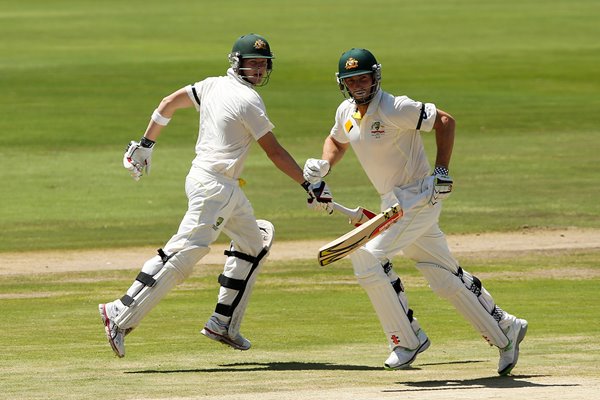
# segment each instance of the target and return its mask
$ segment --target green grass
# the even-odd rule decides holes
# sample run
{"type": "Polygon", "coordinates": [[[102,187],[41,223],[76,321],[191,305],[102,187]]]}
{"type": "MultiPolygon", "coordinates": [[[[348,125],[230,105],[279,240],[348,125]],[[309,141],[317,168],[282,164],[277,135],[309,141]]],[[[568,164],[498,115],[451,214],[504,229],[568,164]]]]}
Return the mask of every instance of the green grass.
{"type": "MultiPolygon", "coordinates": [[[[418,358],[412,370],[386,373],[381,367],[388,353],[383,334],[366,295],[355,282],[349,263],[344,260],[333,268],[319,268],[309,261],[267,263],[258,281],[241,331],[252,340],[253,348],[247,352],[237,352],[208,340],[199,334],[200,327],[213,310],[217,292],[216,277],[222,266],[202,266],[183,284],[172,291],[127,339],[127,357],[116,359],[105,340],[95,304],[120,296],[136,270],[9,276],[0,276],[0,313],[3,317],[3,345],[0,350],[0,399],[163,398],[200,397],[210,395],[232,396],[262,392],[282,392],[283,398],[305,389],[323,390],[345,388],[406,389],[406,385],[444,380],[486,380],[492,388],[502,383],[496,377],[497,350],[489,347],[449,304],[434,295],[411,263],[399,258],[395,264],[405,283],[411,306],[432,340],[433,346],[418,358]]],[[[521,349],[522,354],[514,376],[525,382],[537,376],[567,379],[577,377],[597,378],[600,349],[599,305],[593,301],[600,283],[599,253],[579,251],[501,259],[463,258],[463,266],[481,278],[501,307],[528,320],[531,327],[521,349]]]]}
{"type": "MultiPolygon", "coordinates": [[[[481,2],[473,0],[410,2],[373,0],[285,2],[270,0],[255,4],[239,1],[76,1],[72,0],[0,2],[0,252],[52,249],[104,248],[162,244],[174,233],[187,205],[182,184],[192,159],[197,130],[197,114],[188,110],[178,113],[156,146],[152,175],[135,184],[120,165],[125,143],[140,136],[152,111],[163,96],[188,83],[225,72],[227,54],[235,38],[251,31],[267,36],[277,57],[271,83],[261,91],[278,138],[302,165],[306,157],[318,157],[341,96],[333,79],[339,55],[350,47],[369,47],[383,65],[383,88],[390,92],[434,103],[457,118],[457,135],[451,169],[456,185],[440,222],[448,233],[518,230],[523,227],[600,227],[597,185],[600,42],[600,2],[587,0],[481,2]]],[[[95,304],[120,296],[137,271],[0,276],[0,312],[4,325],[0,359],[0,399],[166,398],[201,397],[218,393],[232,397],[261,392],[282,392],[282,396],[308,388],[319,390],[372,387],[403,391],[459,382],[466,386],[515,387],[539,377],[597,377],[600,358],[597,288],[600,283],[598,251],[530,254],[508,259],[463,258],[463,266],[480,277],[502,307],[529,320],[531,325],[514,381],[495,378],[496,350],[490,349],[447,303],[434,296],[409,261],[395,260],[409,293],[410,302],[434,343],[409,372],[385,373],[380,368],[388,352],[379,325],[364,292],[355,283],[348,260],[322,270],[310,262],[268,263],[260,277],[242,330],[254,343],[250,352],[233,352],[202,337],[198,331],[215,306],[219,266],[205,266],[167,296],[127,340],[127,358],[115,359],[104,339],[95,304]]],[[[278,240],[334,237],[347,230],[344,218],[320,216],[305,209],[302,191],[273,167],[255,145],[245,167],[246,190],[258,217],[274,221],[278,240]]],[[[378,198],[351,153],[327,179],[336,198],[346,204],[378,208],[378,198]]],[[[435,151],[431,133],[424,136],[429,155],[435,151]]]]}
{"type": "MultiPolygon", "coordinates": [[[[444,212],[441,223],[448,232],[513,231],[523,226],[560,227],[569,226],[600,227],[600,207],[596,199],[596,162],[600,142],[595,115],[600,107],[597,66],[600,62],[598,17],[600,6],[596,1],[511,1],[499,3],[439,0],[426,3],[382,1],[338,3],[314,0],[287,4],[285,13],[277,0],[262,2],[258,13],[242,1],[218,2],[157,1],[100,2],[63,0],[53,1],[2,2],[0,14],[0,77],[2,206],[0,210],[0,251],[125,246],[164,242],[173,234],[186,207],[182,183],[191,162],[197,129],[197,114],[191,111],[179,112],[156,146],[153,175],[136,184],[129,179],[119,160],[127,142],[140,136],[153,109],[163,96],[193,81],[226,72],[226,56],[234,39],[245,32],[258,32],[267,36],[277,57],[271,83],[261,90],[279,139],[299,161],[319,156],[323,138],[329,131],[340,96],[333,77],[340,53],[350,47],[368,47],[383,65],[383,87],[390,92],[432,102],[457,117],[457,139],[451,169],[457,187],[444,212]]],[[[246,191],[259,217],[274,221],[280,240],[314,237],[331,238],[346,230],[344,218],[314,215],[304,208],[302,190],[278,171],[255,146],[245,169],[246,191]]],[[[327,178],[336,198],[348,204],[378,208],[377,196],[351,154],[327,178]]],[[[435,152],[431,134],[425,134],[429,154],[435,152]]]]}

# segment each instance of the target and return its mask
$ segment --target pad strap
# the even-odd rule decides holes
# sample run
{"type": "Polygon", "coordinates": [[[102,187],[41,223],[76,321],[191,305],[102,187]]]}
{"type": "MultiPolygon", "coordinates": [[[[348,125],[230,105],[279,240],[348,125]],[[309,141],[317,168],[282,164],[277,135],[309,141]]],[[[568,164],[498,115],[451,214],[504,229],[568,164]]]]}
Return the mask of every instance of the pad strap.
{"type": "Polygon", "coordinates": [[[137,275],[136,280],[140,282],[146,286],[150,286],[151,287],[155,285],[156,284],[156,280],[150,275],[143,272],[141,272],[137,275]]]}
{"type": "Polygon", "coordinates": [[[254,257],[241,252],[228,250],[224,250],[224,254],[229,257],[235,257],[251,263],[253,264],[257,261],[255,260],[259,257],[254,257]]]}
{"type": "Polygon", "coordinates": [[[121,301],[124,305],[128,307],[132,305],[134,301],[134,300],[131,296],[127,295],[123,295],[125,296],[122,296],[121,301]]]}
{"type": "MultiPolygon", "coordinates": [[[[139,272],[135,279],[139,282],[143,284],[144,286],[151,287],[155,286],[156,282],[153,276],[144,272],[139,272]]],[[[177,253],[167,255],[161,247],[157,251],[159,256],[164,265],[177,253]]],[[[126,294],[126,295],[122,296],[121,301],[127,307],[131,306],[134,302],[134,298],[126,294]]]]}
{"type": "MultiPolygon", "coordinates": [[[[480,280],[476,277],[472,275],[472,280],[473,282],[468,289],[472,292],[478,297],[481,295],[482,289],[482,284],[480,280]]],[[[462,269],[459,265],[457,272],[457,275],[462,282],[465,283],[464,279],[463,278],[464,274],[462,269]]]]}
{"type": "Polygon", "coordinates": [[[237,290],[243,290],[245,286],[246,281],[245,280],[230,278],[222,274],[220,274],[218,278],[218,281],[220,285],[226,288],[237,290]]]}
{"type": "Polygon", "coordinates": [[[157,252],[163,263],[164,264],[165,264],[177,253],[173,253],[169,255],[166,254],[162,248],[158,248],[157,252]]]}
{"type": "MultiPolygon", "coordinates": [[[[152,287],[156,284],[156,280],[150,275],[146,273],[142,272],[141,272],[136,276],[135,280],[141,283],[145,286],[152,287]]],[[[134,301],[133,297],[130,296],[126,294],[121,298],[121,302],[126,306],[128,307],[132,305],[134,301]]]]}
{"type": "Polygon", "coordinates": [[[242,298],[248,282],[261,261],[266,255],[269,249],[265,246],[259,254],[255,257],[236,251],[230,251],[226,250],[224,254],[230,257],[236,257],[248,262],[253,263],[247,276],[244,280],[229,278],[221,274],[218,279],[220,284],[224,287],[239,291],[231,305],[227,305],[220,303],[216,304],[215,312],[224,316],[230,317],[241,300],[242,298]]]}

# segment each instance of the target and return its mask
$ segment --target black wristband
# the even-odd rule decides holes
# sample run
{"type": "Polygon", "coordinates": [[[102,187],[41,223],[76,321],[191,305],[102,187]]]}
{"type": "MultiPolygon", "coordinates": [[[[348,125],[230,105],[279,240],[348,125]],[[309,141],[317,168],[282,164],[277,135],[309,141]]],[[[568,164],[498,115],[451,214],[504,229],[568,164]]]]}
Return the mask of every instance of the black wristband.
{"type": "Polygon", "coordinates": [[[449,173],[449,171],[447,167],[441,166],[435,166],[433,175],[446,175],[446,177],[449,173]]]}
{"type": "Polygon", "coordinates": [[[146,148],[151,148],[155,145],[155,141],[149,139],[145,137],[142,137],[140,141],[140,146],[146,148]]]}
{"type": "Polygon", "coordinates": [[[301,185],[304,189],[304,190],[308,192],[308,187],[309,189],[310,183],[308,181],[304,181],[301,185]]]}

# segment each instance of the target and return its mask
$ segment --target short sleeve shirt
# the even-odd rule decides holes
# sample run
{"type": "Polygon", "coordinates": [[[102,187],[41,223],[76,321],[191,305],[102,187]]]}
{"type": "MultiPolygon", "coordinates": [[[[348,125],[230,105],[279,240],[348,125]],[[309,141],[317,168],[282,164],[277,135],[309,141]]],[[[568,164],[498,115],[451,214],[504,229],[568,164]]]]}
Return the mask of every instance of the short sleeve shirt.
{"type": "Polygon", "coordinates": [[[335,123],[330,133],[331,137],[341,143],[350,143],[365,172],[380,195],[391,192],[394,187],[408,184],[429,175],[430,167],[421,137],[420,131],[432,131],[437,112],[434,104],[415,101],[405,96],[394,96],[380,90],[370,103],[366,114],[362,116],[357,114],[355,104],[347,99],[336,110],[335,123]]]}
{"type": "Polygon", "coordinates": [[[199,132],[196,147],[196,156],[192,163],[193,167],[235,179],[239,178],[251,144],[273,129],[275,127],[268,118],[263,100],[250,84],[241,79],[230,69],[226,76],[208,78],[196,83],[187,86],[186,90],[200,114],[199,132]]]}

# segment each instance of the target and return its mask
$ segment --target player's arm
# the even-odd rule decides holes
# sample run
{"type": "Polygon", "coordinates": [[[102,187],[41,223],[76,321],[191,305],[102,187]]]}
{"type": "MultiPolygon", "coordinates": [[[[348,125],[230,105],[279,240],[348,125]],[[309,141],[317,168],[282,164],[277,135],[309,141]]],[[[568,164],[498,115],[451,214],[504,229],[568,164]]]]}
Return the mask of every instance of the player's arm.
{"type": "Polygon", "coordinates": [[[337,141],[332,137],[328,136],[325,140],[323,147],[322,159],[327,160],[331,168],[340,161],[343,157],[349,145],[348,143],[341,143],[337,141]]]}
{"type": "Polygon", "coordinates": [[[337,141],[330,136],[328,136],[325,141],[323,146],[322,159],[308,159],[305,163],[303,171],[304,177],[309,183],[316,183],[323,179],[330,171],[331,167],[341,160],[345,153],[345,152],[349,145],[337,141]]]}
{"type": "Polygon", "coordinates": [[[178,109],[189,108],[195,106],[184,87],[178,90],[162,99],[162,100],[154,112],[144,134],[144,137],[155,142],[160,134],[163,127],[167,125],[170,120],[178,109]]]}
{"type": "Polygon", "coordinates": [[[303,174],[302,170],[293,158],[277,140],[272,132],[268,132],[259,139],[258,138],[258,143],[263,150],[276,167],[300,185],[304,182],[303,174]]]}
{"type": "Polygon", "coordinates": [[[433,174],[434,176],[434,186],[431,198],[429,203],[433,204],[448,197],[452,191],[453,187],[453,180],[449,175],[449,166],[453,148],[455,135],[455,121],[452,116],[445,112],[438,109],[434,126],[437,150],[435,166],[433,174]]]}
{"type": "Polygon", "coordinates": [[[304,178],[303,171],[292,157],[279,143],[271,131],[257,140],[259,144],[269,158],[275,165],[279,169],[303,187],[307,191],[308,195],[307,203],[308,207],[317,210],[327,211],[330,215],[333,211],[332,203],[333,198],[329,189],[325,182],[319,182],[316,184],[310,184],[304,178]]]}
{"type": "Polygon", "coordinates": [[[438,108],[434,126],[437,150],[435,165],[437,167],[443,167],[448,170],[453,149],[455,134],[455,120],[451,115],[438,108]]]}
{"type": "Polygon", "coordinates": [[[130,141],[125,151],[123,159],[123,165],[127,169],[134,180],[139,180],[145,171],[148,175],[150,172],[152,151],[156,140],[165,126],[169,123],[176,110],[183,108],[193,107],[194,105],[185,88],[176,91],[163,99],[153,113],[145,132],[139,142],[135,141],[130,141]]]}

